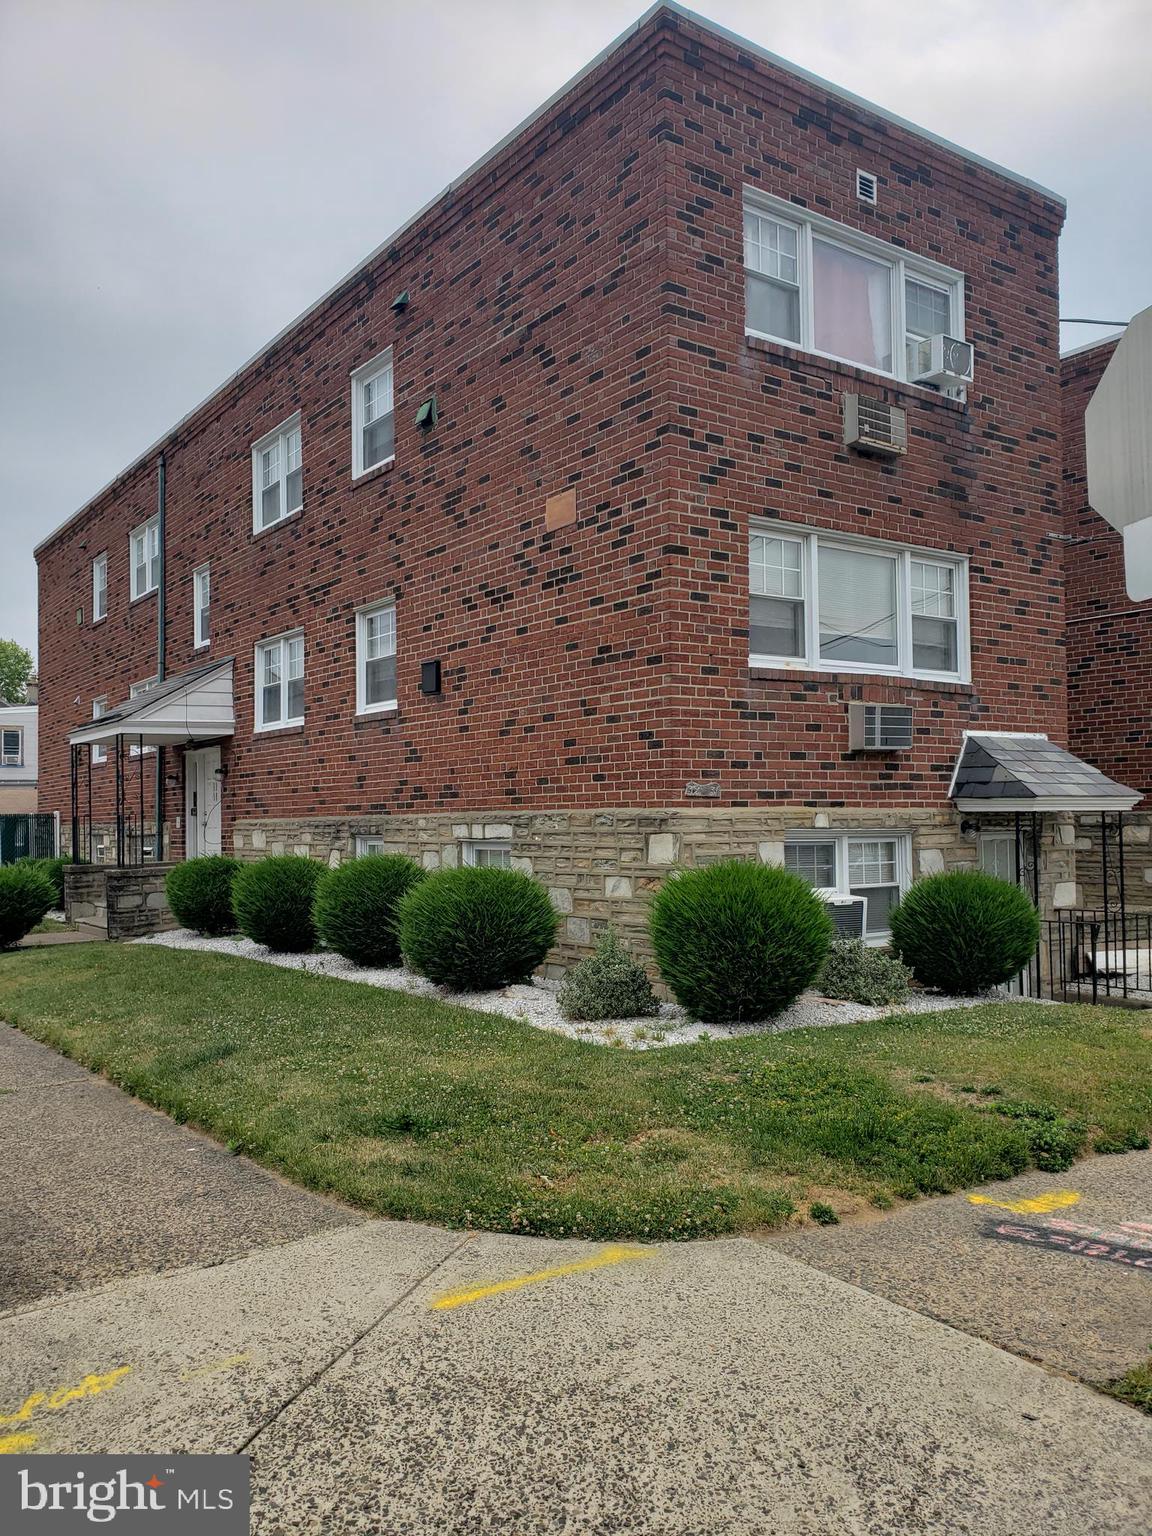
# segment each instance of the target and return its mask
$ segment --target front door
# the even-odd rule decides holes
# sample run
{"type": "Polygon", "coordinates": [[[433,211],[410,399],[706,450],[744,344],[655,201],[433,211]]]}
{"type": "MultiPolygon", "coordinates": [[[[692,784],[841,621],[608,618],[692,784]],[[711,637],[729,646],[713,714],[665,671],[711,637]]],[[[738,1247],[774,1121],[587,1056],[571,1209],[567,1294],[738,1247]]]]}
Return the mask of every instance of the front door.
{"type": "MultiPolygon", "coordinates": [[[[987,873],[1014,884],[1021,883],[1031,895],[1032,862],[1026,842],[1022,839],[1020,851],[1021,868],[1019,882],[1017,878],[1017,849],[1015,832],[1007,830],[996,830],[982,833],[980,837],[980,867],[987,873]]],[[[1030,974],[1025,970],[1003,986],[1003,990],[1012,995],[1027,995],[1030,990],[1030,974]]]]}
{"type": "Polygon", "coordinates": [[[185,851],[187,859],[220,854],[222,849],[221,822],[221,751],[218,746],[185,752],[186,835],[185,851]]]}

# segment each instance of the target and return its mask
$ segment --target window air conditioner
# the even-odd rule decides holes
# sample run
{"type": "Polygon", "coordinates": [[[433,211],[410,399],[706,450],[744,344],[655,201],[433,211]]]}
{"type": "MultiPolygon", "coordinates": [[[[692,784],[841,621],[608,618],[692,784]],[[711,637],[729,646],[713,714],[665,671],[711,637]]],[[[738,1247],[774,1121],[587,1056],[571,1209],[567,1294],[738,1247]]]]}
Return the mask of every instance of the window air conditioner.
{"type": "Polygon", "coordinates": [[[844,444],[863,451],[888,456],[903,455],[907,450],[906,414],[903,409],[889,405],[883,401],[853,393],[846,393],[843,398],[844,444]]]}
{"type": "Polygon", "coordinates": [[[913,745],[913,712],[911,706],[884,704],[850,703],[848,707],[849,721],[849,750],[861,752],[886,752],[906,750],[913,745]]]}
{"type": "Polygon", "coordinates": [[[918,343],[918,355],[914,381],[921,384],[931,384],[946,387],[963,386],[972,383],[974,368],[974,349],[971,343],[941,334],[929,337],[918,343]]]}
{"type": "Polygon", "coordinates": [[[832,894],[824,894],[823,898],[828,908],[835,930],[835,937],[840,939],[863,938],[865,933],[866,900],[862,897],[845,896],[832,894]]]}

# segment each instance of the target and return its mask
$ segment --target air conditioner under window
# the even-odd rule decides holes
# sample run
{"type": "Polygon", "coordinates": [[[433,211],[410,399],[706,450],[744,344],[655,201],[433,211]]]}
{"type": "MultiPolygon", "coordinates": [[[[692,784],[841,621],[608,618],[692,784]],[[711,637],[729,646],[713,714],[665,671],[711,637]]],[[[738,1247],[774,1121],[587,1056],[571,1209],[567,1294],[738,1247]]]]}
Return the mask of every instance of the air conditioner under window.
{"type": "Polygon", "coordinates": [[[971,343],[941,333],[918,342],[914,382],[949,387],[963,386],[972,383],[974,370],[974,349],[971,343]]]}
{"type": "Polygon", "coordinates": [[[911,747],[913,739],[913,712],[911,706],[886,704],[858,703],[849,703],[849,747],[851,751],[876,752],[888,752],[906,750],[911,747]]]}
{"type": "Polygon", "coordinates": [[[846,393],[843,398],[844,444],[866,452],[888,456],[903,455],[907,450],[906,414],[902,408],[889,405],[884,401],[854,393],[846,393]]]}
{"type": "Polygon", "coordinates": [[[825,893],[823,899],[828,907],[837,938],[863,938],[865,933],[866,900],[862,897],[845,896],[825,893]]]}

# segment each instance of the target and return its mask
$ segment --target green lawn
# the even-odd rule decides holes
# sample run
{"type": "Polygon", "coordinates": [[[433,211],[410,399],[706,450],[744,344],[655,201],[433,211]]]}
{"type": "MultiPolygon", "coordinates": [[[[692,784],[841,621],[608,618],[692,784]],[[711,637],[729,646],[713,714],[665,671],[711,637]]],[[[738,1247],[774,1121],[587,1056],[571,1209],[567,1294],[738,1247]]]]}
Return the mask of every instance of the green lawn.
{"type": "Polygon", "coordinates": [[[568,1040],[501,1017],[227,956],[94,944],[0,955],[0,1016],[99,1071],[135,1094],[313,1188],[331,1191],[374,1212],[457,1226],[602,1238],[679,1238],[776,1226],[816,1198],[842,1211],[968,1186],[1037,1165],[1059,1169],[1093,1144],[1115,1149],[1143,1143],[1152,1129],[1152,1014],[1085,1007],[999,1005],[851,1026],[631,1052],[568,1040]]]}

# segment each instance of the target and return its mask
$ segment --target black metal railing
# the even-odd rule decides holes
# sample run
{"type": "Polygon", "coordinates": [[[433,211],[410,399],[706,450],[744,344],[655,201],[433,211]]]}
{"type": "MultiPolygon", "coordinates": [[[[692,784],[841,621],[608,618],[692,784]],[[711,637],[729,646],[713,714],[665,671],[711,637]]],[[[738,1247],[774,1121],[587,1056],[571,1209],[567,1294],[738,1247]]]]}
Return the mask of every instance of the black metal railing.
{"type": "Polygon", "coordinates": [[[1042,923],[1040,943],[1035,963],[1031,968],[1034,993],[1062,1000],[1097,1003],[1127,999],[1152,1002],[1152,912],[1133,912],[1122,909],[1099,908],[1070,911],[1042,923]]]}
{"type": "Polygon", "coordinates": [[[9,864],[28,857],[40,858],[53,857],[57,853],[56,818],[50,813],[0,813],[0,864],[9,864]]]}
{"type": "Polygon", "coordinates": [[[132,866],[163,861],[165,853],[163,838],[158,846],[153,822],[140,820],[131,814],[125,814],[117,821],[101,822],[78,818],[73,822],[76,839],[74,853],[76,862],[132,866]]]}

